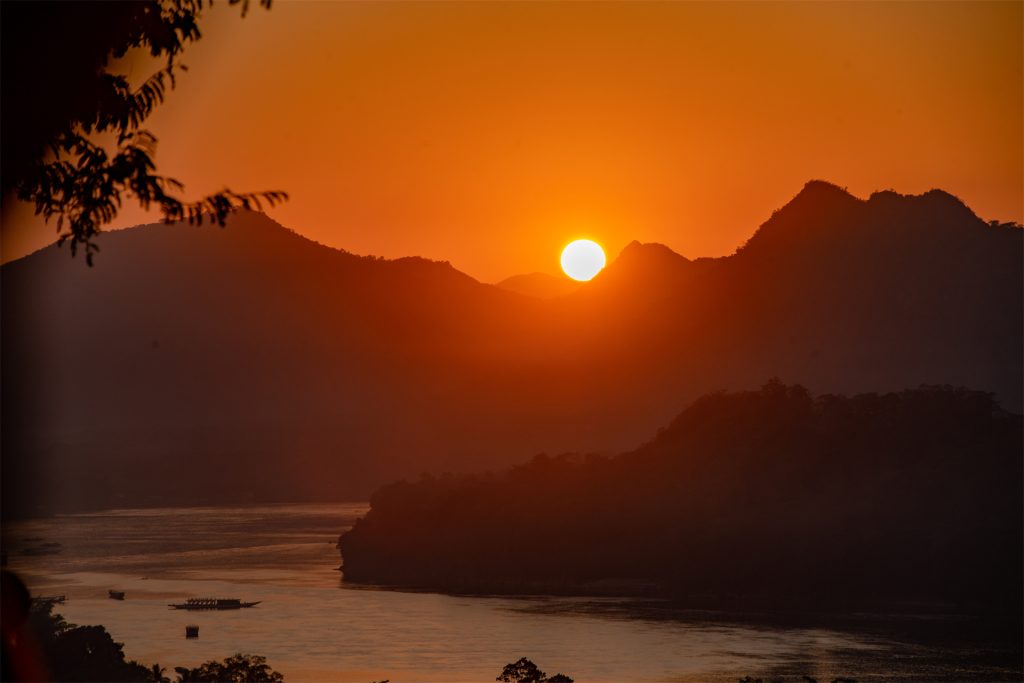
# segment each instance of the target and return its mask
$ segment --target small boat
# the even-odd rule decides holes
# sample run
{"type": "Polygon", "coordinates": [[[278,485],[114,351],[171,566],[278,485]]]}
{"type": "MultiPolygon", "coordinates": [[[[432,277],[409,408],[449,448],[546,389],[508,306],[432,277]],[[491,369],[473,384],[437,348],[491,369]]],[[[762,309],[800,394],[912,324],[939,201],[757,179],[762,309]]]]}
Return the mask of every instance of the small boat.
{"type": "Polygon", "coordinates": [[[185,635],[186,639],[193,639],[199,637],[199,625],[187,625],[185,628],[185,635]]]}
{"type": "Polygon", "coordinates": [[[108,590],[109,598],[117,600],[125,600],[125,592],[123,591],[108,590]]]}
{"type": "Polygon", "coordinates": [[[260,604],[260,601],[252,602],[243,602],[238,599],[210,598],[189,598],[185,603],[173,604],[167,606],[174,609],[195,610],[226,610],[248,608],[260,604]]]}

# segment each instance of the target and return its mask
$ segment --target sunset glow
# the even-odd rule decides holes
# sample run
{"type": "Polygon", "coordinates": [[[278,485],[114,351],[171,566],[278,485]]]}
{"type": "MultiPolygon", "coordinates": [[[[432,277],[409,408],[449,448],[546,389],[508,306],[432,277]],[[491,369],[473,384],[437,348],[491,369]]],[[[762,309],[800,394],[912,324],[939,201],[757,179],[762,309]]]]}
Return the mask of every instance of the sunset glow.
{"type": "MultiPolygon", "coordinates": [[[[318,242],[357,253],[395,258],[414,254],[445,261],[484,282],[549,268],[552,254],[547,238],[564,225],[601,223],[604,248],[614,255],[633,240],[663,243],[689,258],[729,254],[810,178],[828,179],[863,197],[885,187],[916,194],[940,187],[962,197],[983,219],[1022,220],[1021,3],[753,3],[743,6],[726,3],[281,3],[240,20],[234,8],[217,4],[204,20],[202,40],[192,46],[173,95],[145,124],[159,139],[157,158],[164,172],[185,182],[189,198],[229,188],[282,188],[293,197],[270,215],[318,242]],[[323,74],[331,74],[332,88],[322,89],[323,74]]],[[[55,226],[41,226],[27,205],[16,228],[3,230],[3,261],[22,256],[55,240],[55,226]]],[[[112,227],[126,227],[159,219],[129,202],[112,227]]],[[[150,74],[152,65],[135,64],[134,79],[150,74]]]]}

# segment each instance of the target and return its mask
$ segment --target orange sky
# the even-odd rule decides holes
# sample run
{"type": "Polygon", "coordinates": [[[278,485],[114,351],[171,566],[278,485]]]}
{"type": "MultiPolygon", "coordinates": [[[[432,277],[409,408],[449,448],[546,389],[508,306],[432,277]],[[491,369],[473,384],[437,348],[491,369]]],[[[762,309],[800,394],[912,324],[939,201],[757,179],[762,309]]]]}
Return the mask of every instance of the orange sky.
{"type": "MultiPolygon", "coordinates": [[[[190,197],[229,186],[236,190],[285,189],[291,202],[271,213],[278,221],[323,243],[360,253],[392,257],[414,254],[447,261],[484,282],[532,271],[558,272],[559,250],[572,237],[593,237],[613,255],[632,239],[661,242],[690,257],[730,253],[810,178],[827,179],[862,197],[881,188],[916,194],[938,186],[963,198],[982,218],[1024,221],[1023,3],[567,3],[277,2],[269,13],[254,7],[243,21],[235,8],[219,5],[205,17],[204,38],[186,51],[187,74],[147,126],[160,138],[158,169],[185,182],[190,197]]],[[[53,240],[52,228],[12,219],[3,226],[3,260],[16,258],[53,240]]],[[[147,217],[133,209],[120,216],[117,227],[144,222],[147,217]]]]}

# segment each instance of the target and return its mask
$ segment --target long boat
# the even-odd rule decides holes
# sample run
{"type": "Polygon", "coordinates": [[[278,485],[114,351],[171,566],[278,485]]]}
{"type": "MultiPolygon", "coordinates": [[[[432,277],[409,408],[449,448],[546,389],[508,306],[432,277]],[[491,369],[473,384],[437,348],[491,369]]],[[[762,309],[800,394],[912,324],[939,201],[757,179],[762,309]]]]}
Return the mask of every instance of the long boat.
{"type": "Polygon", "coordinates": [[[195,610],[226,610],[248,608],[260,604],[260,601],[252,602],[243,602],[238,599],[210,598],[188,598],[185,603],[171,604],[167,606],[174,609],[195,610]]]}

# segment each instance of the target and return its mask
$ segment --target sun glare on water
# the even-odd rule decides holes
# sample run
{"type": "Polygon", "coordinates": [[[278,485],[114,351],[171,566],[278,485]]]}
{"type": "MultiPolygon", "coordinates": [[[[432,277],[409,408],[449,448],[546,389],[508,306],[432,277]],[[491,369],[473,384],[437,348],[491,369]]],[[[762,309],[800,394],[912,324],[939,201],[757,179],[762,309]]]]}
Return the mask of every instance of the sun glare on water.
{"type": "Polygon", "coordinates": [[[599,273],[606,265],[606,258],[602,247],[592,240],[580,239],[572,242],[563,249],[560,260],[562,268],[566,275],[577,281],[589,281],[599,273]]]}

